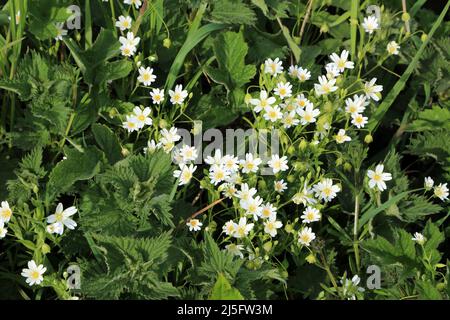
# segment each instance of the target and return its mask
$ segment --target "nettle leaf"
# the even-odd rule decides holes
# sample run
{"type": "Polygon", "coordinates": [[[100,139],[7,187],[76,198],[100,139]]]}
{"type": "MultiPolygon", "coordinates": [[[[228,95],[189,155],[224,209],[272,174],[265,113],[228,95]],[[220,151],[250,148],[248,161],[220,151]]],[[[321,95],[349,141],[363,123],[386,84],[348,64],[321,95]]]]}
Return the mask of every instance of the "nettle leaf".
{"type": "Polygon", "coordinates": [[[450,108],[442,108],[437,105],[433,105],[431,109],[427,109],[419,113],[416,120],[415,120],[407,127],[407,131],[414,131],[435,130],[439,130],[445,128],[446,130],[450,130],[450,108]]]}
{"type": "Polygon", "coordinates": [[[240,88],[250,81],[256,73],[256,69],[254,65],[246,65],[245,60],[248,50],[248,46],[241,32],[238,33],[229,31],[225,33],[221,33],[214,42],[213,47],[214,53],[217,59],[218,64],[218,68],[206,67],[206,71],[211,78],[216,82],[222,84],[230,91],[240,88]]]}
{"type": "Polygon", "coordinates": [[[102,154],[96,147],[88,147],[83,152],[73,149],[65,148],[65,154],[67,159],[63,160],[56,164],[50,174],[47,189],[48,196],[52,199],[65,192],[77,181],[86,180],[90,179],[100,171],[100,163],[102,158],[102,154]]]}
{"type": "Polygon", "coordinates": [[[209,19],[214,22],[225,23],[230,24],[249,25],[253,25],[256,20],[256,15],[254,11],[247,5],[241,0],[217,0],[213,2],[213,8],[210,14],[209,19]]]}
{"type": "Polygon", "coordinates": [[[106,156],[110,163],[110,164],[114,164],[123,158],[121,151],[122,149],[119,141],[117,137],[111,129],[106,126],[99,124],[93,124],[92,127],[92,131],[94,135],[95,139],[97,143],[100,147],[102,151],[104,151],[106,156]]]}
{"type": "Polygon", "coordinates": [[[415,284],[416,284],[416,289],[419,294],[419,299],[424,300],[442,300],[442,296],[438,289],[431,282],[423,280],[417,280],[415,284]]]}
{"type": "Polygon", "coordinates": [[[217,280],[210,295],[209,300],[244,300],[244,298],[236,288],[233,288],[229,282],[221,272],[218,276],[217,280]]]}
{"type": "Polygon", "coordinates": [[[450,144],[447,142],[450,141],[450,130],[437,130],[432,132],[430,131],[426,131],[415,136],[416,137],[411,138],[410,143],[407,147],[410,153],[418,156],[422,158],[426,158],[429,157],[433,158],[441,164],[445,164],[448,165],[447,160],[450,156],[450,144]]]}
{"type": "Polygon", "coordinates": [[[55,37],[59,33],[55,24],[65,22],[72,14],[67,8],[68,5],[61,2],[50,0],[41,0],[39,1],[33,1],[33,4],[29,6],[29,10],[28,13],[30,18],[29,23],[28,30],[40,40],[44,40],[55,37]]]}
{"type": "Polygon", "coordinates": [[[422,218],[426,216],[440,212],[443,208],[441,206],[430,201],[429,201],[427,197],[419,195],[413,194],[410,196],[406,197],[406,199],[400,202],[398,206],[398,211],[401,216],[401,218],[407,221],[413,222],[422,218]]]}

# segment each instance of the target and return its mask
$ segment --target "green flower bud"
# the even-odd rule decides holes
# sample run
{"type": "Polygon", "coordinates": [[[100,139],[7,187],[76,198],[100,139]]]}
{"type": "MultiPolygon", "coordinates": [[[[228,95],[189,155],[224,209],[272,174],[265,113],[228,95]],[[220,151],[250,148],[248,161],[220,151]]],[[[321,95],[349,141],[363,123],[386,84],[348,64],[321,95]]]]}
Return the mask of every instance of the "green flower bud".
{"type": "Polygon", "coordinates": [[[122,148],[121,153],[124,157],[128,156],[130,153],[130,151],[126,148],[122,148]]]}
{"type": "Polygon", "coordinates": [[[252,97],[248,92],[245,96],[244,100],[245,104],[249,105],[247,104],[249,104],[251,99],[252,99],[252,97]]]}
{"type": "Polygon", "coordinates": [[[273,242],[270,241],[266,242],[263,246],[263,247],[266,252],[270,252],[272,249],[272,243],[273,242]]]}
{"type": "Polygon", "coordinates": [[[373,138],[371,134],[367,134],[364,139],[364,142],[367,144],[371,144],[369,143],[373,142],[373,138]]]}
{"type": "Polygon", "coordinates": [[[311,254],[306,257],[306,261],[311,264],[314,264],[316,262],[316,258],[314,254],[311,253],[311,254]]]}
{"type": "Polygon", "coordinates": [[[332,103],[328,101],[328,102],[325,103],[323,107],[324,111],[327,113],[331,113],[333,110],[333,105],[332,103]]]}
{"type": "Polygon", "coordinates": [[[287,180],[288,182],[293,183],[295,180],[295,176],[293,175],[288,175],[287,180]]]}
{"type": "Polygon", "coordinates": [[[258,183],[258,189],[266,189],[267,187],[267,182],[266,184],[265,180],[259,180],[258,183]]]}
{"type": "Polygon", "coordinates": [[[336,159],[336,164],[337,166],[341,166],[343,162],[343,158],[341,157],[340,157],[336,159]]]}
{"type": "Polygon", "coordinates": [[[407,22],[410,20],[410,16],[408,12],[404,12],[401,17],[402,21],[407,22]]]}
{"type": "Polygon", "coordinates": [[[293,155],[295,152],[295,147],[291,145],[287,150],[287,152],[289,155],[293,155]]]}
{"type": "Polygon", "coordinates": [[[350,172],[352,169],[352,165],[348,162],[344,163],[344,167],[343,165],[345,171],[350,172]]]}
{"type": "Polygon", "coordinates": [[[329,26],[325,23],[321,25],[320,30],[321,33],[328,33],[329,31],[329,26]]]}
{"type": "Polygon", "coordinates": [[[285,228],[284,228],[287,233],[294,233],[295,231],[292,224],[286,224],[285,228]]]}
{"type": "Polygon", "coordinates": [[[426,33],[423,33],[421,36],[421,41],[424,42],[427,40],[428,36],[426,33]]]}
{"type": "Polygon", "coordinates": [[[302,150],[302,151],[306,149],[308,145],[308,143],[305,139],[301,139],[299,146],[299,149],[302,150]]]}
{"type": "Polygon", "coordinates": [[[160,119],[159,122],[159,127],[162,129],[167,128],[168,124],[168,122],[164,119],[160,119]]]}
{"type": "Polygon", "coordinates": [[[149,56],[148,59],[150,62],[154,62],[158,61],[158,56],[155,54],[153,54],[149,56]]]}
{"type": "Polygon", "coordinates": [[[49,253],[50,253],[51,249],[49,245],[44,243],[41,248],[42,253],[45,255],[49,253]]]}
{"type": "Polygon", "coordinates": [[[300,161],[296,161],[294,164],[294,169],[296,172],[303,171],[307,168],[306,167],[305,163],[300,161]]]}
{"type": "Polygon", "coordinates": [[[170,38],[165,38],[163,41],[163,46],[166,48],[170,48],[171,46],[171,42],[170,38]]]}

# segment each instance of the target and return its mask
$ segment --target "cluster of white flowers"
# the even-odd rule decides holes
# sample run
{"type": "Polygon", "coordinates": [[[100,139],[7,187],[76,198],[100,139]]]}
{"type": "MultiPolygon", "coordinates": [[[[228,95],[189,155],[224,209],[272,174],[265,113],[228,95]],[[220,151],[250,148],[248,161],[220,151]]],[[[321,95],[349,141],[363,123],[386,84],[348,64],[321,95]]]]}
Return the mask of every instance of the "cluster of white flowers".
{"type": "Polygon", "coordinates": [[[12,216],[12,211],[7,201],[3,201],[1,202],[0,213],[0,239],[4,238],[9,230],[6,227],[6,225],[10,220],[12,216]]]}
{"type": "Polygon", "coordinates": [[[439,185],[435,185],[434,180],[430,177],[426,177],[424,181],[424,186],[426,191],[433,189],[433,193],[435,197],[439,198],[442,202],[448,200],[449,192],[449,190],[447,186],[447,183],[440,183],[439,185]]]}

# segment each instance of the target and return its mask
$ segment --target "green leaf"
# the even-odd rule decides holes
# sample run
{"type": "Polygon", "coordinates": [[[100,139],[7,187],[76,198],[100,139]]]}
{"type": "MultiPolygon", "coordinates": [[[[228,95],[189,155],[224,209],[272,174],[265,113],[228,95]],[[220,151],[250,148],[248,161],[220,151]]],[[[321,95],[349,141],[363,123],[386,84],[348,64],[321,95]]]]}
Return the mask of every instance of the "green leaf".
{"type": "Polygon", "coordinates": [[[254,24],[256,20],[256,16],[254,11],[250,8],[241,0],[218,0],[214,1],[212,12],[211,10],[209,19],[214,22],[224,23],[229,24],[250,25],[254,24]]]}
{"type": "Polygon", "coordinates": [[[419,295],[419,299],[426,300],[442,300],[442,296],[439,291],[430,281],[422,280],[417,280],[416,283],[416,290],[418,291],[419,295]]]}
{"type": "Polygon", "coordinates": [[[427,109],[419,113],[416,120],[415,120],[407,127],[406,131],[415,131],[436,130],[443,129],[450,130],[450,108],[442,108],[437,105],[433,105],[431,109],[427,109]]]}
{"type": "Polygon", "coordinates": [[[81,152],[75,149],[65,149],[65,152],[67,159],[63,160],[56,164],[50,174],[47,188],[48,196],[50,196],[49,200],[54,198],[58,195],[67,191],[75,182],[90,179],[100,171],[100,162],[102,158],[102,153],[94,147],[90,147],[81,152]]]}
{"type": "Polygon", "coordinates": [[[97,143],[100,147],[105,153],[107,158],[112,165],[122,159],[121,149],[122,150],[119,140],[113,131],[106,126],[99,124],[92,125],[92,130],[97,143]]]}
{"type": "Polygon", "coordinates": [[[244,299],[240,293],[236,288],[233,288],[229,282],[222,273],[219,273],[217,280],[210,295],[209,300],[244,300],[244,299]]]}
{"type": "Polygon", "coordinates": [[[50,0],[41,0],[39,1],[33,1],[33,5],[29,5],[29,24],[27,29],[33,34],[40,40],[44,40],[55,37],[57,34],[57,28],[55,23],[62,23],[66,21],[72,14],[67,10],[67,6],[63,3],[58,3],[54,1],[50,0]]]}

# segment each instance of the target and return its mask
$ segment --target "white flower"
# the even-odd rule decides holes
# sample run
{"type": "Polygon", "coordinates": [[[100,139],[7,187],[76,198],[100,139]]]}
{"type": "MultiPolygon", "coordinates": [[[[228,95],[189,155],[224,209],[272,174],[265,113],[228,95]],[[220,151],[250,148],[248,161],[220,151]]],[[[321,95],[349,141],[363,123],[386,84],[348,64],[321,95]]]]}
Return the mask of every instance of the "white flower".
{"type": "Polygon", "coordinates": [[[262,206],[260,216],[264,219],[275,219],[276,217],[277,212],[277,208],[275,207],[270,203],[266,203],[266,204],[262,206]]]}
{"type": "Polygon", "coordinates": [[[122,36],[120,38],[119,36],[119,41],[122,45],[123,46],[127,46],[127,45],[134,48],[134,52],[136,50],[136,46],[139,44],[140,40],[140,38],[134,36],[133,32],[127,32],[127,34],[126,38],[122,36]]]}
{"type": "Polygon", "coordinates": [[[350,137],[346,135],[346,131],[344,129],[340,129],[335,137],[336,142],[339,144],[341,144],[348,141],[351,141],[351,139],[350,137]]]}
{"type": "Polygon", "coordinates": [[[3,201],[1,202],[0,213],[0,222],[7,223],[10,221],[12,215],[12,211],[7,201],[3,201]]]}
{"type": "Polygon", "coordinates": [[[272,237],[275,237],[277,234],[277,229],[281,228],[283,226],[282,222],[274,219],[269,219],[264,222],[264,232],[268,234],[272,237]]]}
{"type": "Polygon", "coordinates": [[[139,122],[135,116],[126,116],[126,120],[123,124],[123,128],[127,129],[127,131],[131,133],[132,132],[137,130],[140,128],[139,123],[139,122]]]}
{"type": "Polygon", "coordinates": [[[191,219],[185,224],[189,227],[189,231],[195,231],[193,232],[200,231],[203,224],[197,219],[191,219]]]}
{"type": "Polygon", "coordinates": [[[280,97],[282,99],[289,97],[292,95],[292,86],[289,82],[283,83],[285,82],[279,82],[278,84],[277,82],[277,86],[274,90],[274,93],[280,97]]]}
{"type": "Polygon", "coordinates": [[[368,121],[368,118],[363,116],[364,115],[357,113],[355,113],[351,115],[352,119],[351,123],[355,125],[358,128],[363,128],[368,121]]]}
{"type": "Polygon", "coordinates": [[[327,73],[326,72],[326,76],[329,80],[337,78],[340,74],[340,72],[337,66],[333,63],[328,63],[325,68],[327,73]]]}
{"type": "Polygon", "coordinates": [[[217,165],[213,165],[212,167],[211,165],[209,176],[212,184],[216,185],[220,183],[221,182],[226,180],[230,173],[227,171],[221,166],[217,165]]]}
{"type": "Polygon", "coordinates": [[[232,173],[237,172],[239,169],[239,161],[237,157],[230,155],[225,155],[222,159],[222,161],[221,162],[225,170],[226,170],[232,173]]]}
{"type": "Polygon", "coordinates": [[[381,92],[383,90],[383,86],[381,85],[376,85],[376,82],[377,78],[372,78],[370,81],[365,83],[364,86],[364,91],[366,95],[367,98],[370,98],[374,100],[375,101],[379,101],[379,96],[377,93],[381,92]]]}
{"type": "Polygon", "coordinates": [[[275,122],[283,118],[283,114],[278,106],[273,106],[275,107],[270,106],[265,108],[264,119],[268,121],[275,122]]]}
{"type": "Polygon", "coordinates": [[[188,184],[192,178],[194,173],[197,168],[198,167],[191,164],[191,165],[180,164],[180,170],[176,170],[172,173],[175,178],[179,178],[179,186],[188,184]]]}
{"type": "Polygon", "coordinates": [[[0,221],[0,239],[1,239],[5,237],[8,230],[7,229],[5,226],[3,221],[0,221]]]}
{"type": "Polygon", "coordinates": [[[282,178],[281,180],[275,181],[274,182],[274,187],[275,191],[279,193],[283,193],[287,188],[287,184],[282,178]]]}
{"type": "Polygon", "coordinates": [[[312,103],[302,94],[299,95],[298,94],[294,100],[294,101],[298,108],[296,110],[298,114],[299,110],[305,108],[308,104],[312,103]]]}
{"type": "Polygon", "coordinates": [[[243,183],[241,186],[241,190],[237,191],[235,196],[241,200],[241,205],[242,207],[242,203],[247,201],[251,199],[257,192],[258,191],[254,188],[249,188],[248,184],[247,183],[243,183]]]}
{"type": "Polygon", "coordinates": [[[245,157],[245,161],[244,159],[240,160],[240,164],[242,167],[242,172],[244,173],[248,173],[252,172],[256,173],[258,171],[258,167],[261,163],[262,162],[260,158],[252,156],[254,155],[250,153],[247,153],[245,157]]]}
{"type": "Polygon", "coordinates": [[[249,200],[245,201],[241,201],[240,205],[241,203],[242,208],[246,210],[246,214],[248,215],[252,215],[254,220],[257,221],[259,216],[261,216],[262,207],[261,207],[263,200],[258,196],[254,197],[256,198],[250,198],[249,200]]]}
{"type": "Polygon", "coordinates": [[[303,211],[303,215],[300,218],[302,219],[303,223],[307,223],[316,222],[320,220],[321,216],[320,211],[310,206],[309,206],[303,211]]]}
{"type": "Polygon", "coordinates": [[[183,90],[182,85],[176,85],[175,90],[169,90],[169,94],[171,103],[175,105],[176,104],[181,105],[185,99],[188,95],[188,92],[185,90],[183,90]]]}
{"type": "Polygon", "coordinates": [[[126,45],[122,45],[120,49],[121,50],[121,54],[126,57],[130,57],[134,55],[136,51],[136,47],[128,44],[124,44],[126,45]]]}
{"type": "Polygon", "coordinates": [[[330,58],[333,62],[333,65],[341,72],[342,72],[346,69],[353,69],[354,67],[354,63],[350,61],[347,61],[349,53],[347,50],[343,50],[340,56],[339,56],[335,53],[331,54],[330,58]]]}
{"type": "Polygon", "coordinates": [[[303,125],[307,125],[305,124],[316,122],[316,118],[320,113],[319,109],[314,109],[313,105],[314,104],[310,103],[303,109],[299,109],[298,112],[298,113],[301,118],[301,124],[303,125]]]}
{"type": "Polygon", "coordinates": [[[61,228],[57,231],[60,231],[57,233],[61,236],[64,230],[64,226],[71,230],[75,229],[75,228],[78,224],[72,219],[70,217],[77,213],[77,209],[73,206],[70,207],[64,210],[63,205],[62,203],[59,203],[56,208],[56,209],[55,213],[47,217],[47,223],[52,224],[57,223],[61,225],[61,228]]]}
{"type": "Polygon", "coordinates": [[[388,44],[386,49],[390,55],[398,55],[399,53],[398,49],[400,49],[400,46],[394,41],[390,41],[388,44]]]}
{"type": "Polygon", "coordinates": [[[28,268],[26,268],[22,269],[22,271],[21,275],[26,278],[26,283],[27,283],[31,286],[35,284],[39,285],[40,284],[41,284],[44,278],[43,279],[43,274],[45,273],[47,269],[41,264],[42,265],[37,266],[34,260],[32,260],[28,262],[28,268]]]}
{"type": "Polygon", "coordinates": [[[179,153],[182,159],[182,162],[185,163],[190,162],[188,161],[193,161],[198,157],[198,153],[197,149],[193,146],[192,147],[184,144],[181,148],[180,147],[179,153]]]}
{"type": "Polygon", "coordinates": [[[298,204],[302,204],[306,206],[308,204],[314,204],[318,202],[312,197],[313,192],[307,185],[305,181],[304,187],[303,189],[295,194],[292,199],[293,202],[298,205],[298,204]]]}
{"type": "Polygon", "coordinates": [[[68,31],[64,29],[64,23],[56,23],[55,25],[57,30],[57,34],[55,38],[55,40],[63,40],[63,37],[67,35],[68,31]]]}
{"type": "Polygon", "coordinates": [[[162,129],[161,132],[161,136],[163,137],[159,140],[164,144],[168,142],[176,142],[180,140],[181,138],[181,136],[177,134],[177,129],[176,127],[172,127],[168,130],[166,129],[162,129]]]}
{"type": "Polygon", "coordinates": [[[440,199],[440,200],[445,201],[443,200],[448,200],[449,193],[449,189],[447,187],[447,183],[442,184],[441,182],[440,184],[434,187],[434,195],[440,199]]]}
{"type": "Polygon", "coordinates": [[[337,91],[338,87],[333,85],[336,83],[336,79],[329,79],[328,80],[326,76],[319,76],[318,78],[319,84],[314,84],[316,95],[320,96],[321,95],[325,95],[332,92],[337,91]]]}
{"type": "Polygon", "coordinates": [[[298,242],[303,245],[308,246],[309,246],[312,241],[316,238],[315,233],[313,233],[311,228],[309,227],[305,227],[299,232],[298,237],[298,242]]]}
{"type": "Polygon", "coordinates": [[[300,121],[300,120],[296,118],[296,112],[294,111],[290,111],[292,112],[285,112],[282,119],[283,127],[288,129],[289,128],[293,126],[297,126],[300,121]]]}
{"type": "Polygon", "coordinates": [[[363,95],[359,96],[354,94],[353,99],[348,97],[345,101],[346,106],[345,111],[346,112],[352,114],[360,113],[364,112],[365,108],[365,105],[366,101],[364,96],[363,95]]]}
{"type": "Polygon", "coordinates": [[[131,28],[132,23],[132,19],[130,16],[124,17],[126,16],[121,15],[117,21],[116,20],[115,26],[119,28],[120,28],[121,31],[123,31],[131,28]]]}
{"type": "Polygon", "coordinates": [[[288,163],[286,155],[280,158],[278,154],[276,154],[271,156],[271,160],[268,161],[268,164],[273,170],[274,175],[280,171],[285,171],[289,168],[287,164],[288,163]]]}
{"type": "Polygon", "coordinates": [[[135,5],[135,8],[138,9],[142,5],[142,1],[140,0],[124,0],[124,3],[130,5],[135,5]]]}
{"type": "Polygon", "coordinates": [[[204,159],[205,163],[206,163],[212,166],[213,165],[222,165],[222,159],[221,150],[219,149],[215,149],[214,157],[208,156],[204,159]]]}
{"type": "Polygon", "coordinates": [[[144,151],[145,154],[150,153],[150,154],[155,152],[157,149],[161,147],[161,143],[156,143],[153,139],[149,141],[148,140],[147,147],[145,147],[143,151],[144,151]]]}
{"type": "Polygon", "coordinates": [[[288,70],[288,75],[293,78],[298,78],[299,71],[299,67],[295,65],[291,65],[288,70]]]}
{"type": "Polygon", "coordinates": [[[337,194],[340,190],[340,187],[337,185],[333,185],[333,183],[332,179],[327,178],[314,185],[313,189],[317,198],[322,199],[326,202],[328,202],[335,198],[337,194]]]}
{"type": "Polygon", "coordinates": [[[304,69],[300,67],[298,69],[298,79],[302,82],[303,82],[310,79],[311,75],[310,70],[309,72],[306,68],[304,69]]]}
{"type": "Polygon", "coordinates": [[[282,63],[279,58],[276,58],[273,60],[269,58],[265,62],[265,67],[264,72],[272,75],[275,76],[282,73],[283,69],[282,63]]]}
{"type": "Polygon", "coordinates": [[[146,125],[147,125],[151,126],[153,122],[152,123],[152,119],[149,116],[151,112],[151,109],[148,107],[141,109],[142,108],[136,106],[133,110],[134,116],[138,125],[138,128],[142,128],[146,125]]]}
{"type": "Polygon", "coordinates": [[[392,179],[392,175],[389,173],[385,173],[383,172],[384,168],[384,164],[380,164],[376,166],[375,171],[372,170],[368,170],[367,175],[369,178],[369,187],[373,189],[376,185],[381,192],[387,188],[385,181],[389,181],[392,179]]]}
{"type": "Polygon", "coordinates": [[[283,102],[285,103],[280,103],[280,107],[286,112],[289,112],[296,111],[296,110],[298,107],[296,101],[295,103],[295,99],[290,99],[290,100],[283,102]]]}
{"type": "Polygon", "coordinates": [[[434,180],[430,177],[426,177],[424,180],[424,185],[426,190],[431,190],[429,189],[433,188],[434,184],[434,180]]]}
{"type": "Polygon", "coordinates": [[[415,241],[420,244],[423,245],[425,243],[426,239],[423,235],[423,234],[416,232],[415,231],[414,236],[411,240],[415,241]]]}
{"type": "Polygon", "coordinates": [[[243,245],[229,244],[225,247],[228,252],[235,256],[239,256],[242,260],[244,257],[244,256],[242,252],[241,252],[243,249],[243,245]]]}
{"type": "Polygon", "coordinates": [[[154,104],[161,104],[162,101],[164,101],[164,89],[153,89],[150,95],[154,104]]]}
{"type": "Polygon", "coordinates": [[[238,224],[236,228],[236,230],[233,236],[236,238],[243,238],[247,236],[252,229],[253,229],[254,225],[253,223],[247,224],[247,218],[245,217],[241,217],[238,224]]]}
{"type": "Polygon", "coordinates": [[[276,99],[273,97],[268,97],[268,95],[267,91],[263,90],[260,93],[260,98],[258,99],[251,99],[249,103],[255,106],[254,109],[255,112],[258,113],[262,110],[264,110],[268,107],[275,103],[276,99]]]}
{"type": "Polygon", "coordinates": [[[379,29],[379,26],[377,18],[374,16],[368,16],[370,17],[365,17],[363,21],[362,26],[364,29],[366,33],[367,31],[370,35],[371,34],[376,30],[379,29]]]}
{"type": "Polygon", "coordinates": [[[139,71],[139,75],[137,79],[137,80],[145,86],[149,86],[156,80],[156,76],[153,73],[153,69],[149,67],[145,68],[144,67],[140,67],[138,71],[139,71]]]}
{"type": "Polygon", "coordinates": [[[237,225],[234,221],[230,220],[231,221],[226,222],[222,228],[223,232],[228,236],[233,236],[237,229],[237,225]]]}
{"type": "Polygon", "coordinates": [[[50,224],[46,227],[46,231],[51,234],[57,234],[61,235],[62,234],[64,230],[63,229],[63,225],[57,222],[50,224]]]}

